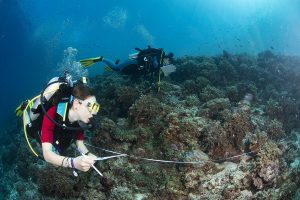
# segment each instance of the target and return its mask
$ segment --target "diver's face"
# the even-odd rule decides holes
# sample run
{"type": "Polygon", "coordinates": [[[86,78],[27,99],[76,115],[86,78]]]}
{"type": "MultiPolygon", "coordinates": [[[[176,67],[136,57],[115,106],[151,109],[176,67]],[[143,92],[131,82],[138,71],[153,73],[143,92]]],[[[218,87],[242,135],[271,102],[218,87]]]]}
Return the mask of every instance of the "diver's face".
{"type": "Polygon", "coordinates": [[[97,114],[97,113],[99,109],[99,105],[96,100],[95,96],[91,96],[84,100],[75,99],[76,102],[77,100],[77,111],[76,109],[78,116],[79,120],[85,123],[89,123],[92,117],[97,114]]]}

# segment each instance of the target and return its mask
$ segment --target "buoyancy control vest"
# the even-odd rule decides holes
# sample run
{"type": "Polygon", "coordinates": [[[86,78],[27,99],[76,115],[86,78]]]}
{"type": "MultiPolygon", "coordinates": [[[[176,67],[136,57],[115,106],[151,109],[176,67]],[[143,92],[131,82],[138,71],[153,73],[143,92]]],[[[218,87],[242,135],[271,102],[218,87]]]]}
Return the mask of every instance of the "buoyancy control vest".
{"type": "MultiPolygon", "coordinates": [[[[57,130],[60,129],[61,131],[54,131],[58,133],[62,131],[66,132],[82,131],[86,129],[81,127],[78,124],[74,126],[74,124],[70,126],[67,118],[69,109],[73,101],[72,92],[74,85],[78,84],[86,84],[86,78],[73,82],[70,75],[67,73],[65,73],[65,77],[56,77],[51,79],[40,95],[37,96],[30,100],[26,101],[23,111],[23,123],[25,136],[29,147],[36,157],[43,159],[42,157],[35,152],[29,141],[29,137],[35,139],[41,144],[41,128],[44,116],[48,117],[48,119],[54,123],[57,130]],[[56,114],[53,120],[47,113],[48,109],[53,106],[57,106],[56,114]]],[[[54,134],[54,141],[58,138],[62,141],[67,141],[60,135],[54,134]]],[[[61,149],[69,144],[64,142],[60,142],[61,149]]],[[[85,127],[89,128],[90,126],[85,127]]]]}
{"type": "Polygon", "coordinates": [[[148,46],[148,48],[143,50],[138,48],[134,48],[139,52],[137,56],[137,61],[139,70],[141,71],[145,74],[149,74],[150,73],[159,71],[160,69],[163,65],[163,60],[165,56],[165,54],[164,50],[160,48],[158,49],[148,46]]]}
{"type": "MultiPolygon", "coordinates": [[[[55,148],[59,153],[63,153],[65,149],[69,147],[71,143],[72,143],[75,139],[76,134],[81,130],[76,131],[65,129],[59,126],[55,126],[55,128],[53,134],[53,141],[52,143],[55,148]]],[[[80,127],[78,123],[76,121],[72,124],[69,122],[68,117],[69,110],[71,106],[72,102],[72,99],[68,100],[70,101],[65,102],[61,102],[57,105],[56,110],[55,117],[55,121],[66,126],[71,127],[78,128],[80,127]]]]}

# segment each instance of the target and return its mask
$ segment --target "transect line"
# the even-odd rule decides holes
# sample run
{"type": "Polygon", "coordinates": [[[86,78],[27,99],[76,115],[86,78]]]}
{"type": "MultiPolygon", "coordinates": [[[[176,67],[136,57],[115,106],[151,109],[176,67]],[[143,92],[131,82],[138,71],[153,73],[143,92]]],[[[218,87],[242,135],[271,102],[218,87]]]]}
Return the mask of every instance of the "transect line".
{"type": "MultiPolygon", "coordinates": [[[[187,162],[181,161],[176,161],[166,160],[154,159],[142,157],[134,156],[122,153],[116,152],[98,147],[87,143],[84,143],[85,145],[107,152],[119,155],[120,156],[102,157],[105,158],[112,158],[116,157],[125,156],[136,159],[141,160],[145,160],[155,162],[167,163],[182,164],[198,164],[208,162],[208,161],[217,162],[228,160],[229,160],[247,155],[255,153],[255,151],[252,151],[245,153],[221,159],[214,159],[216,160],[211,159],[199,161],[189,161],[191,162],[185,161],[187,162]]],[[[96,159],[98,160],[105,160],[100,158],[96,159]]]]}

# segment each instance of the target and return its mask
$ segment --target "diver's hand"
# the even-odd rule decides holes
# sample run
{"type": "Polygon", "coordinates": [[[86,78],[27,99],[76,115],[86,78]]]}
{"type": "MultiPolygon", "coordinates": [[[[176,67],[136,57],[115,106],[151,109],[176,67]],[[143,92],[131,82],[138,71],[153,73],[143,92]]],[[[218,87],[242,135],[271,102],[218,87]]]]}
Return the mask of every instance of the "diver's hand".
{"type": "Polygon", "coordinates": [[[87,155],[85,156],[92,158],[90,159],[96,160],[97,158],[97,156],[93,155],[95,154],[90,153],[87,155]]]}
{"type": "Polygon", "coordinates": [[[91,156],[79,156],[74,159],[74,164],[75,168],[81,171],[87,172],[95,162],[94,158],[91,156]]]}

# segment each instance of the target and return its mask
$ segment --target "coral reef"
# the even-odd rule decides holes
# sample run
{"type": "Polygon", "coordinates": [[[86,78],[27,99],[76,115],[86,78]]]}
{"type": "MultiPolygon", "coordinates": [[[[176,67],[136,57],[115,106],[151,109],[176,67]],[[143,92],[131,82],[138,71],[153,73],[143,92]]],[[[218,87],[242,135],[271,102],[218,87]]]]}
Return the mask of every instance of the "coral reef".
{"type": "Polygon", "coordinates": [[[37,182],[39,183],[39,190],[42,195],[58,198],[77,197],[80,195],[83,189],[84,182],[82,176],[78,178],[76,178],[72,177],[72,171],[64,169],[65,168],[59,168],[51,166],[49,166],[44,169],[37,172],[39,173],[37,182]]]}
{"type": "MultiPolygon", "coordinates": [[[[300,138],[299,127],[300,87],[297,83],[300,77],[300,58],[276,55],[269,51],[262,52],[256,56],[244,54],[234,55],[224,50],[222,55],[210,57],[198,56],[194,57],[188,56],[176,59],[175,63],[177,70],[161,82],[161,91],[157,92],[152,86],[151,81],[119,75],[114,73],[100,75],[90,79],[102,108],[96,119],[98,124],[88,140],[90,151],[99,156],[113,155],[103,149],[129,154],[129,156],[95,163],[105,177],[100,177],[93,171],[86,173],[79,173],[79,178],[72,177],[72,171],[51,166],[36,160],[27,150],[20,137],[15,136],[13,144],[8,137],[3,139],[0,167],[2,176],[0,191],[0,198],[9,199],[39,199],[43,198],[51,200],[56,198],[69,199],[195,199],[297,199],[300,195],[299,185],[300,181],[300,138]],[[157,162],[153,160],[167,160],[170,162],[157,162]],[[179,162],[199,162],[185,164],[179,162]]],[[[17,131],[12,129],[9,133],[17,131]]]]}
{"type": "Polygon", "coordinates": [[[282,151],[278,148],[276,144],[272,143],[265,143],[261,148],[259,152],[258,152],[253,164],[254,164],[253,179],[253,184],[256,188],[260,190],[266,187],[269,187],[276,183],[277,179],[279,178],[280,172],[280,158],[282,154],[282,151]]]}

